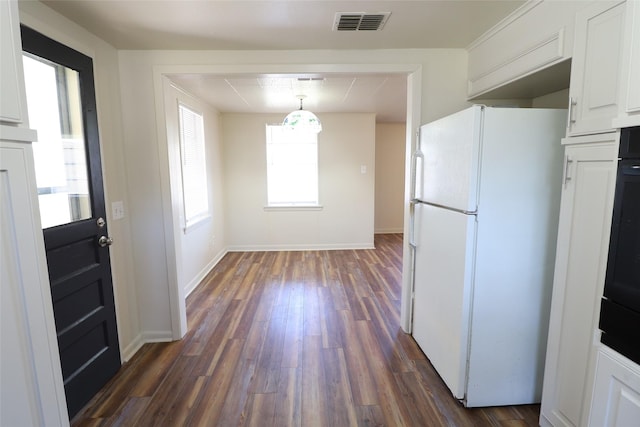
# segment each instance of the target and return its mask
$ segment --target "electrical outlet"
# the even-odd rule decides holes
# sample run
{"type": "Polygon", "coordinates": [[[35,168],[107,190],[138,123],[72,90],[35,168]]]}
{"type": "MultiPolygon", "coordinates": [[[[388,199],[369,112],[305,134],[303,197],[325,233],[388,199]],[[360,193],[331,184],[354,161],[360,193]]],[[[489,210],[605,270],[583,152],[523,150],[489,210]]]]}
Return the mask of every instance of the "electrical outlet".
{"type": "Polygon", "coordinates": [[[367,172],[367,166],[365,165],[361,165],[361,169],[360,170],[361,174],[366,174],[367,172]]]}
{"type": "Polygon", "coordinates": [[[117,202],[112,202],[112,218],[115,220],[119,220],[125,217],[125,213],[123,201],[115,201],[117,202]]]}

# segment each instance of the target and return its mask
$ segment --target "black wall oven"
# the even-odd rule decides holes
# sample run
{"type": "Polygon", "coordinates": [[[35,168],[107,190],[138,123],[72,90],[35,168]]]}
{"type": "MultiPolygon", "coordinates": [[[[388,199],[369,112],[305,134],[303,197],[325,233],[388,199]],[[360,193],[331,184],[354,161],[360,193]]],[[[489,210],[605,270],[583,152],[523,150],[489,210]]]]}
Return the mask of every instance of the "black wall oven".
{"type": "Polygon", "coordinates": [[[601,342],[636,362],[640,364],[640,127],[624,128],[621,132],[619,157],[611,233],[604,292],[604,296],[601,303],[600,327],[602,331],[601,342]]]}

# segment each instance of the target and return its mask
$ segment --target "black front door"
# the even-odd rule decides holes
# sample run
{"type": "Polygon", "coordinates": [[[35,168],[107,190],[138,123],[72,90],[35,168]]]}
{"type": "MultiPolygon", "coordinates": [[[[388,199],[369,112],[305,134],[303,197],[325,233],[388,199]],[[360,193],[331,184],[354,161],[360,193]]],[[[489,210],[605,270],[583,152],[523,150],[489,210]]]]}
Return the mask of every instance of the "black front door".
{"type": "Polygon", "coordinates": [[[40,213],[44,236],[58,342],[69,415],[73,417],[117,371],[121,365],[117,333],[109,251],[110,240],[107,229],[98,132],[92,59],[26,27],[22,27],[23,58],[30,126],[38,131],[38,142],[33,143],[40,213]]]}

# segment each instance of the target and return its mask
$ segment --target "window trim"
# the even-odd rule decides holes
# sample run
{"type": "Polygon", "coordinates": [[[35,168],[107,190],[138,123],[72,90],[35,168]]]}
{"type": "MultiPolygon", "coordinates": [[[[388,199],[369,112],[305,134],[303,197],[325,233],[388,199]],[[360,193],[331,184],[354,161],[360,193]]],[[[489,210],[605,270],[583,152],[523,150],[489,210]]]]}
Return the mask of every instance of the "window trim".
{"type": "Polygon", "coordinates": [[[320,204],[314,205],[308,204],[292,205],[265,205],[263,208],[264,211],[319,211],[323,210],[324,206],[320,204]]]}

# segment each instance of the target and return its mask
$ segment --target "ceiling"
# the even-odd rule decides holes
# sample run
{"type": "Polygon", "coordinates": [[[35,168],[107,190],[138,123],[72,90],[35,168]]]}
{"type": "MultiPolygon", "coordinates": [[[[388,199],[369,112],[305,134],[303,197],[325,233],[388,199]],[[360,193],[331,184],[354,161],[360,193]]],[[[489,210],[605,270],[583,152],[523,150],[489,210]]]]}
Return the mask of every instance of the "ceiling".
{"type": "MultiPolygon", "coordinates": [[[[522,4],[523,0],[514,0],[368,1],[288,0],[284,1],[212,0],[140,0],[132,1],[110,0],[43,0],[46,5],[77,23],[118,49],[129,50],[145,49],[234,50],[359,49],[464,48],[483,33],[522,4]],[[392,13],[380,31],[335,31],[333,27],[337,12],[392,13]]],[[[306,95],[304,107],[315,112],[375,112],[378,121],[389,122],[404,121],[406,116],[406,75],[311,74],[290,76],[257,75],[253,76],[187,75],[171,76],[177,84],[208,102],[222,112],[286,112],[297,107],[296,94],[306,95]]]]}
{"type": "Polygon", "coordinates": [[[404,122],[406,118],[406,104],[407,82],[406,75],[397,75],[370,74],[366,75],[338,74],[279,76],[264,75],[220,78],[220,76],[185,74],[169,77],[182,88],[214,106],[221,112],[245,112],[278,113],[288,112],[299,107],[298,95],[304,95],[303,108],[317,113],[340,112],[376,112],[376,122],[404,122]]]}

